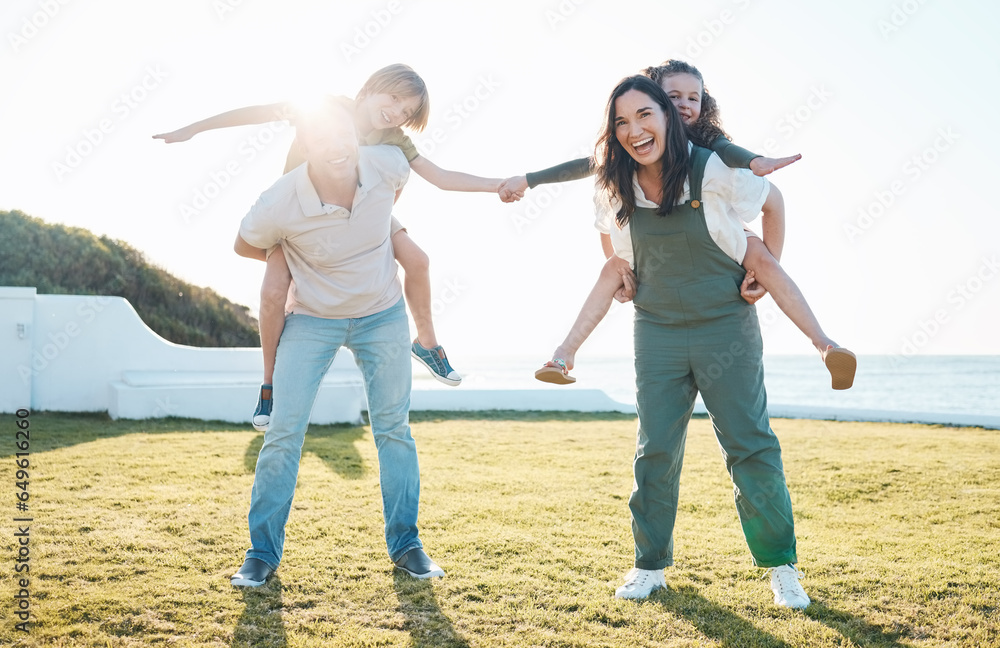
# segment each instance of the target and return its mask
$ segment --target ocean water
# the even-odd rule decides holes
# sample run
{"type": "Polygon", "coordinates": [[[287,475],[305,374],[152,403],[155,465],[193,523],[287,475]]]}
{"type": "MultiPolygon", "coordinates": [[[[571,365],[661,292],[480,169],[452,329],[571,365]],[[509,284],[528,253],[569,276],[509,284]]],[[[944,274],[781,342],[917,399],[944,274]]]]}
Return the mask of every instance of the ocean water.
{"type": "MultiPolygon", "coordinates": [[[[855,385],[849,390],[835,391],[830,388],[830,377],[818,356],[764,356],[765,382],[769,404],[904,413],[922,412],[1000,417],[1000,356],[859,356],[855,385]]],[[[463,385],[455,389],[536,389],[543,385],[534,379],[533,373],[542,364],[538,357],[491,357],[451,358],[456,370],[463,374],[463,385]]],[[[577,383],[559,389],[601,389],[620,403],[635,404],[635,379],[632,358],[593,358],[581,356],[572,374],[577,377],[577,383]]],[[[415,365],[414,389],[452,389],[434,381],[424,369],[415,365]]]]}

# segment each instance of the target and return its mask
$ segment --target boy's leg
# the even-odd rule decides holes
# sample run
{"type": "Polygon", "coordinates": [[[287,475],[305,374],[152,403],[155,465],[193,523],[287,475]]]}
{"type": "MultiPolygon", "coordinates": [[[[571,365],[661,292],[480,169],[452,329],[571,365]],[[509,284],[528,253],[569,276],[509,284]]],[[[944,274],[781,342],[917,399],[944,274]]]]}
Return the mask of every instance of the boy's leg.
{"type": "Polygon", "coordinates": [[[432,301],[429,268],[429,257],[409,236],[405,229],[401,229],[392,235],[392,243],[396,260],[404,270],[405,275],[403,283],[406,302],[414,321],[417,332],[417,341],[426,348],[432,348],[438,345],[434,328],[432,314],[432,301]]]}
{"type": "Polygon", "coordinates": [[[277,347],[285,322],[285,307],[292,278],[282,249],[279,244],[268,257],[260,295],[261,299],[259,315],[259,324],[264,371],[264,383],[272,384],[277,347]]]}
{"type": "Polygon", "coordinates": [[[269,255],[260,294],[259,326],[264,372],[262,384],[252,422],[255,428],[261,431],[266,430],[270,420],[270,414],[273,407],[272,387],[275,359],[278,343],[285,321],[285,306],[291,279],[291,275],[280,244],[269,255]]]}
{"type": "Polygon", "coordinates": [[[828,347],[837,347],[836,343],[825,334],[801,291],[770,253],[762,241],[755,236],[747,236],[747,250],[742,267],[753,272],[757,281],[770,292],[777,305],[808,338],[821,354],[825,355],[828,347]]]}
{"type": "Polygon", "coordinates": [[[436,379],[451,386],[455,386],[461,383],[462,378],[451,366],[443,348],[437,342],[432,316],[432,304],[428,256],[409,236],[404,228],[395,229],[397,221],[393,218],[394,228],[392,239],[395,258],[405,272],[403,284],[407,305],[413,317],[417,332],[417,339],[411,347],[412,355],[431,371],[436,379]]]}
{"type": "Polygon", "coordinates": [[[250,509],[248,516],[251,544],[246,557],[260,559],[272,568],[277,568],[282,556],[285,530],[295,488],[302,447],[312,408],[321,383],[345,337],[348,320],[332,320],[292,314],[288,319],[282,334],[275,367],[275,405],[270,425],[257,459],[250,509]]]}
{"type": "Polygon", "coordinates": [[[411,383],[408,327],[403,299],[394,306],[377,314],[356,320],[345,345],[353,351],[364,378],[370,420],[379,458],[379,473],[388,553],[395,563],[409,550],[421,547],[417,529],[420,482],[416,445],[411,435],[408,419],[411,383]]]}

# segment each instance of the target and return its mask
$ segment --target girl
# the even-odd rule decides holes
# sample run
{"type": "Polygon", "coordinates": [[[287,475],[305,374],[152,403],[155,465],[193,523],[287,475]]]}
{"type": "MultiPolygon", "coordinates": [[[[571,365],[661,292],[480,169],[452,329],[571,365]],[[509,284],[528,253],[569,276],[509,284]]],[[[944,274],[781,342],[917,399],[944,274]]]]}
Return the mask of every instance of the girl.
{"type": "Polygon", "coordinates": [[[782,195],[768,181],[745,170],[727,168],[711,150],[689,144],[678,111],[659,84],[640,74],[621,81],[609,99],[604,130],[597,143],[598,187],[620,234],[611,238],[616,254],[632,253],[639,285],[635,296],[635,362],[639,427],[633,464],[634,484],[629,501],[635,547],[634,566],[614,596],[629,599],[645,598],[665,585],[664,568],[673,564],[673,538],[687,426],[696,395],[700,392],[712,420],[734,488],[735,503],[754,565],[768,569],[776,605],[804,609],[811,602],[799,582],[793,512],[782,466],[780,445],[769,425],[763,380],[762,343],[755,308],[741,298],[739,287],[746,275],[731,244],[744,238],[743,221],[760,213],[782,217],[782,195]]]}
{"type": "MultiPolygon", "coordinates": [[[[743,240],[729,241],[747,272],[740,292],[748,302],[754,303],[770,291],[779,307],[813,343],[831,374],[833,390],[852,387],[856,366],[854,353],[840,347],[824,333],[800,290],[778,263],[783,246],[784,223],[766,215],[762,220],[764,242],[747,230],[743,240]]],[[[682,61],[670,60],[661,65],[647,68],[643,73],[662,87],[679,113],[688,136],[694,144],[711,149],[731,168],[750,168],[759,177],[799,160],[800,155],[777,159],[759,156],[732,144],[722,127],[718,106],[705,88],[701,73],[693,66],[682,61]]],[[[631,297],[631,286],[622,279],[630,276],[629,266],[613,256],[610,230],[602,230],[602,246],[609,259],[568,336],[556,350],[552,359],[535,373],[539,380],[561,384],[576,382],[569,372],[573,367],[576,351],[606,314],[615,295],[622,301],[631,297]]],[[[504,199],[507,192],[520,192],[536,184],[581,178],[592,173],[591,159],[583,158],[534,174],[507,179],[499,190],[504,199]]]]}
{"type": "MultiPolygon", "coordinates": [[[[429,96],[423,79],[407,65],[395,64],[378,70],[366,82],[353,101],[345,97],[336,98],[352,111],[363,145],[387,144],[399,146],[416,173],[442,190],[496,192],[501,181],[443,169],[418,153],[411,140],[400,128],[406,127],[418,132],[426,126],[429,114],[429,96]]],[[[411,349],[413,357],[429,369],[437,380],[453,387],[461,383],[461,377],[451,366],[443,348],[437,342],[432,320],[429,260],[394,217],[391,237],[396,261],[404,268],[404,293],[418,332],[411,349]]],[[[260,431],[266,430],[272,408],[271,387],[276,349],[284,323],[284,309],[291,278],[282,250],[278,245],[269,256],[261,291],[261,303],[259,317],[264,369],[263,381],[253,419],[254,427],[260,431]]],[[[168,143],[185,141],[205,130],[283,120],[294,121],[293,106],[288,102],[241,108],[210,117],[172,132],[152,136],[168,143]]],[[[288,172],[305,161],[297,138],[288,152],[284,173],[288,172]]]]}

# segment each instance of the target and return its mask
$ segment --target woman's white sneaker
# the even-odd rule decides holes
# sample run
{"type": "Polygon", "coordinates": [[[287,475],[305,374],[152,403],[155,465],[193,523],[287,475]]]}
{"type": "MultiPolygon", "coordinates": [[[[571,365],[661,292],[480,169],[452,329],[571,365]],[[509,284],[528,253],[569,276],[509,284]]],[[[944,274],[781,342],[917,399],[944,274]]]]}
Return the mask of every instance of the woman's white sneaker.
{"type": "Polygon", "coordinates": [[[666,587],[665,578],[663,570],[645,570],[637,568],[632,568],[625,577],[625,584],[618,588],[615,593],[615,598],[626,599],[645,599],[655,590],[666,587]]]}
{"type": "Polygon", "coordinates": [[[805,576],[793,563],[769,569],[771,587],[774,593],[774,600],[776,605],[796,609],[804,609],[810,604],[810,600],[799,581],[805,576]]]}

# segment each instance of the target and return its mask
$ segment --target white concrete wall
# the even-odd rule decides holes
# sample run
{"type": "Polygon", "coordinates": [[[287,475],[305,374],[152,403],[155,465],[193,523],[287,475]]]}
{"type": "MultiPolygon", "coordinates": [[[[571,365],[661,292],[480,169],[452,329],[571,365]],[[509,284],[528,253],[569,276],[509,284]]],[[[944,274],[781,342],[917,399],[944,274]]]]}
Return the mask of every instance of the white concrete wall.
{"type": "MultiPolygon", "coordinates": [[[[247,414],[239,420],[249,420],[262,372],[260,348],[199,348],[174,344],[163,339],[145,325],[131,305],[124,298],[101,296],[37,295],[34,288],[0,288],[0,411],[12,412],[21,407],[35,410],[97,412],[113,410],[114,385],[130,385],[140,373],[153,383],[190,384],[192,376],[202,375],[197,384],[206,385],[223,380],[246,386],[249,405],[241,405],[247,414]]],[[[360,387],[361,379],[350,352],[342,349],[330,372],[337,375],[336,383],[353,382],[360,387]]],[[[185,415],[183,406],[175,411],[160,411],[159,415],[185,415]]],[[[356,421],[360,415],[360,406],[357,411],[347,420],[356,421]]]]}
{"type": "MultiPolygon", "coordinates": [[[[120,379],[123,372],[133,370],[156,371],[262,371],[260,350],[248,348],[197,348],[173,344],[160,337],[143,323],[131,305],[121,297],[89,296],[38,295],[36,300],[34,346],[30,367],[33,409],[68,411],[107,411],[109,404],[109,384],[120,379]]],[[[17,371],[22,376],[26,371],[20,366],[17,371]]]]}
{"type": "MultiPolygon", "coordinates": [[[[108,412],[112,418],[151,418],[175,416],[249,423],[262,373],[260,348],[199,348],[173,344],[163,339],[146,326],[124,298],[100,296],[36,295],[35,288],[0,288],[0,411],[8,413],[21,409],[75,412],[108,412]]],[[[461,388],[412,392],[412,410],[489,410],[493,409],[634,412],[634,406],[617,403],[600,391],[545,389],[532,390],[473,390],[461,388]]],[[[314,423],[358,422],[366,406],[361,375],[349,350],[342,349],[322,384],[311,416],[314,423]]]]}
{"type": "Polygon", "coordinates": [[[0,370],[0,412],[13,412],[20,408],[29,408],[31,404],[31,379],[27,369],[18,372],[19,367],[29,367],[33,350],[33,323],[36,292],[35,288],[0,287],[0,370]]]}

